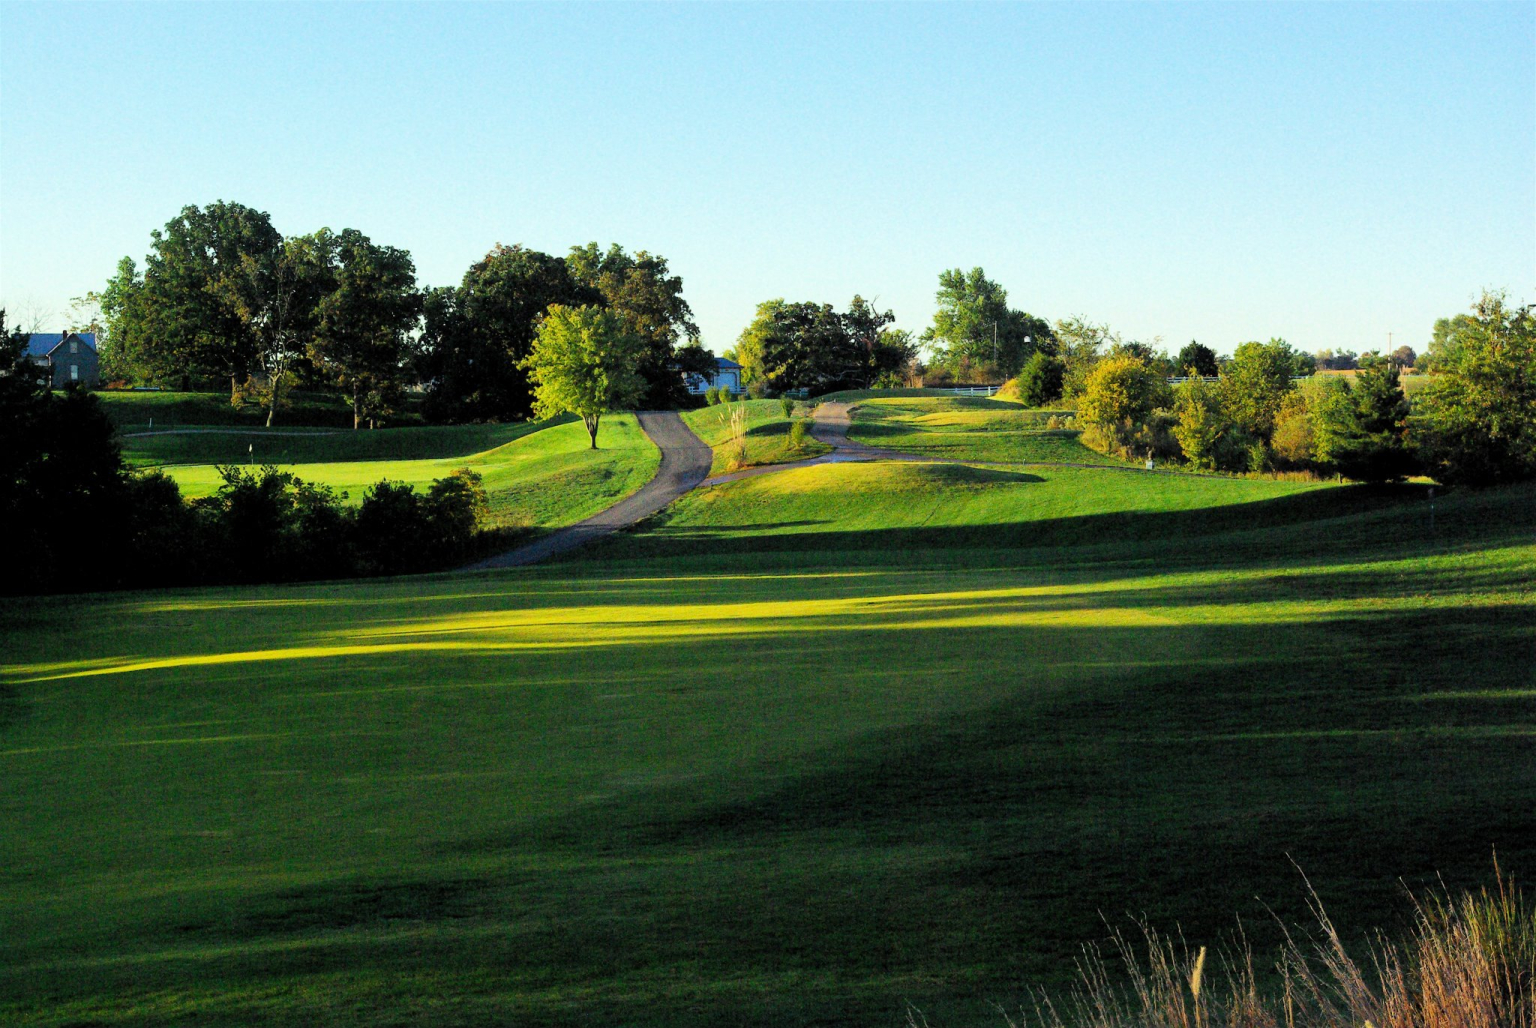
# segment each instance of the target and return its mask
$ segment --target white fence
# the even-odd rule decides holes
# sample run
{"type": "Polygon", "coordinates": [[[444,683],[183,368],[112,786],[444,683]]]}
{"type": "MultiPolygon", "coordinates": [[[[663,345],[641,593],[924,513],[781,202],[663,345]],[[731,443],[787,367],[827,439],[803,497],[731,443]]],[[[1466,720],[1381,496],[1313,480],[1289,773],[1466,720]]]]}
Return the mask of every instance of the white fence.
{"type": "Polygon", "coordinates": [[[990,396],[996,393],[1001,387],[1000,385],[984,385],[982,386],[966,386],[954,387],[942,390],[958,396],[990,396]]]}

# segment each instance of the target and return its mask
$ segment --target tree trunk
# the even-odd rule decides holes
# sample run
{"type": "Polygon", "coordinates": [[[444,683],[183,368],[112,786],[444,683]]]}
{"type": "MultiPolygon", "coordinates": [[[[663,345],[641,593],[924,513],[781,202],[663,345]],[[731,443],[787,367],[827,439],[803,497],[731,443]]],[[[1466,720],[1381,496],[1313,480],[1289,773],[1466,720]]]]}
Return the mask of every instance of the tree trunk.
{"type": "Polygon", "coordinates": [[[358,385],[355,382],[352,391],[352,408],[354,416],[354,431],[359,430],[361,425],[360,402],[358,385]]]}
{"type": "Polygon", "coordinates": [[[600,419],[600,415],[595,415],[583,418],[589,433],[591,449],[597,449],[596,441],[600,419]]]}
{"type": "Polygon", "coordinates": [[[238,374],[232,372],[230,376],[231,388],[231,405],[235,405],[239,397],[239,378],[238,374]]]}
{"type": "Polygon", "coordinates": [[[275,415],[275,411],[278,404],[278,389],[279,377],[274,376],[269,383],[270,391],[268,412],[266,420],[266,427],[272,427],[275,415]]]}

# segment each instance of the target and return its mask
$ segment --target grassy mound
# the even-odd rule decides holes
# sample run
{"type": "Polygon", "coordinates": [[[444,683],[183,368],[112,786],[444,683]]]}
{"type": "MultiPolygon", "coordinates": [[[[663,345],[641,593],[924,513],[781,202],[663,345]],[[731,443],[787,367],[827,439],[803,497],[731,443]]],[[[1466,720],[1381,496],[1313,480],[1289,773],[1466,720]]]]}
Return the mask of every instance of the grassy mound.
{"type": "Polygon", "coordinates": [[[516,572],[298,586],[51,598],[0,608],[0,1021],[9,1024],[867,1025],[900,1023],[910,1001],[936,1024],[993,1024],[1037,987],[1070,985],[1080,945],[1125,911],[1213,945],[1241,915],[1260,967],[1285,944],[1271,919],[1308,921],[1298,863],[1340,927],[1391,925],[1410,914],[1401,885],[1482,883],[1491,849],[1519,877],[1536,865],[1536,699],[1529,662],[1536,602],[1536,487],[1441,495],[1431,533],[1420,494],[1129,474],[875,465],[810,468],[700,492],[656,524],[572,563],[516,572]],[[903,566],[892,531],[951,533],[971,540],[903,566]],[[863,533],[885,547],[816,549],[816,540],[863,533]],[[676,528],[710,536],[648,551],[638,545],[676,528]]]}
{"type": "Polygon", "coordinates": [[[681,416],[690,429],[715,451],[711,474],[719,474],[731,469],[734,453],[734,438],[731,423],[732,410],[746,411],[744,459],[737,466],[748,467],[789,462],[817,456],[831,448],[808,437],[796,445],[791,436],[792,421],[784,416],[781,402],[777,399],[741,401],[727,405],[716,405],[684,412],[681,416]]]}
{"type": "MultiPolygon", "coordinates": [[[[258,452],[255,460],[278,463],[305,480],[347,492],[350,502],[359,503],[366,488],[384,478],[421,487],[464,466],[482,475],[490,502],[490,524],[501,527],[552,527],[572,523],[598,512],[639,489],[654,476],[661,456],[630,414],[604,418],[597,451],[590,449],[584,427],[573,419],[554,424],[392,430],[282,439],[292,451],[326,457],[322,462],[285,462],[258,452]],[[381,451],[394,453],[393,459],[365,459],[381,451]],[[492,443],[491,449],[464,452],[481,443],[492,443]]],[[[221,482],[214,464],[184,464],[164,468],[190,498],[213,493],[221,482]]],[[[182,437],[190,448],[228,445],[218,436],[182,437]]]]}
{"type": "Polygon", "coordinates": [[[849,438],[868,445],[950,459],[1001,462],[1079,463],[1127,466],[1125,462],[1093,450],[1078,442],[1078,431],[1049,428],[1051,416],[1068,413],[1026,408],[1016,402],[991,398],[953,397],[879,398],[861,402],[854,412],[849,438]]]}

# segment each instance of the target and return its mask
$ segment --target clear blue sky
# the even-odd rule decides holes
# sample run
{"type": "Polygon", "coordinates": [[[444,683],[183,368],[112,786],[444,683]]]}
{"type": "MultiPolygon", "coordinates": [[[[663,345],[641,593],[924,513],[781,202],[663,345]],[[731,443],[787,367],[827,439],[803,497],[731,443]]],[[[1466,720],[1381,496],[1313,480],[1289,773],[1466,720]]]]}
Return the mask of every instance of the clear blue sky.
{"type": "Polygon", "coordinates": [[[1505,4],[657,5],[0,4],[0,299],[22,312],[64,311],[69,297],[101,286],[123,254],[143,258],[151,233],[188,204],[223,198],[266,210],[283,233],[350,227],[414,253],[421,282],[450,285],[498,240],[556,252],[590,240],[663,253],[681,275],[709,346],[729,347],[759,301],[778,296],[843,304],[856,292],[876,296],[913,330],[928,324],[939,270],[980,265],[1008,288],[1012,305],[1051,319],[1081,313],[1139,339],[1201,340],[1227,352],[1238,341],[1280,335],[1306,350],[1424,343],[1434,318],[1463,310],[1483,286],[1536,301],[1536,4],[1505,4]]]}

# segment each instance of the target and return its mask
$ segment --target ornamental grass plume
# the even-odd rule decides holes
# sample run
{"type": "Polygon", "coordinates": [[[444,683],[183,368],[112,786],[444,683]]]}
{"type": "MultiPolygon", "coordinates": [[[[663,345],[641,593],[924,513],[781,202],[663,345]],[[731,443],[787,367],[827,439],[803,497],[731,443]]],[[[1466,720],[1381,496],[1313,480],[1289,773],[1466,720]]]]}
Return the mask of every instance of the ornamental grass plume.
{"type": "MultiPolygon", "coordinates": [[[[1032,1012],[1003,1018],[1011,1028],[1369,1028],[1536,1028],[1536,915],[1517,888],[1495,865],[1495,888],[1414,899],[1414,925],[1404,938],[1394,940],[1378,933],[1357,962],[1309,884],[1309,903],[1315,924],[1304,942],[1287,930],[1278,963],[1277,991],[1261,992],[1249,944],[1239,929],[1236,947],[1219,955],[1219,971],[1210,974],[1204,945],[1192,956],[1182,937],[1169,938],[1142,921],[1130,937],[1115,929],[1109,947],[1115,970],[1097,946],[1088,945],[1078,963],[1078,982],[1061,1003],[1038,994],[1032,1012]]],[[[928,1023],[914,1009],[907,1018],[912,1027],[928,1023]]]]}

